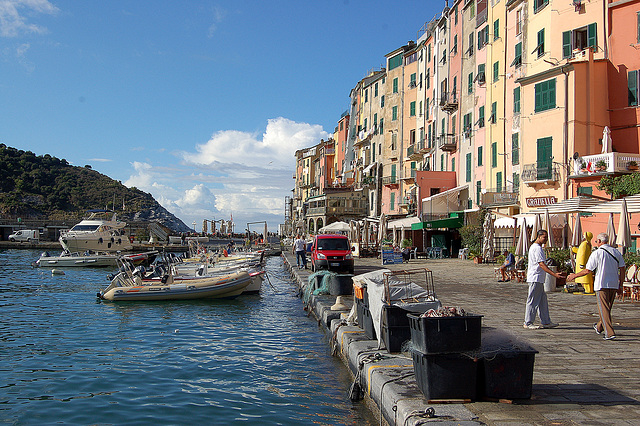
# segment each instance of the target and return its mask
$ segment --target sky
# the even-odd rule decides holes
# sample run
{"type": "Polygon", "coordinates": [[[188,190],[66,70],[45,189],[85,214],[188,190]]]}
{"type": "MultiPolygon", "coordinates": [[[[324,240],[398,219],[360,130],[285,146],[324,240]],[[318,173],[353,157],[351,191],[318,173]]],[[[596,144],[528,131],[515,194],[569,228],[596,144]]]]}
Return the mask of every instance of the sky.
{"type": "Polygon", "coordinates": [[[40,155],[49,154],[77,166],[89,165],[95,170],[132,187],[151,193],[158,202],[197,231],[202,231],[202,220],[234,220],[236,232],[245,230],[247,222],[267,221],[271,233],[284,221],[285,197],[293,194],[296,150],[314,145],[331,135],[342,113],[349,108],[349,92],[370,70],[383,68],[388,53],[416,38],[419,29],[443,10],[444,0],[403,1],[325,0],[216,1],[122,0],[0,0],[0,143],[40,155]]]}

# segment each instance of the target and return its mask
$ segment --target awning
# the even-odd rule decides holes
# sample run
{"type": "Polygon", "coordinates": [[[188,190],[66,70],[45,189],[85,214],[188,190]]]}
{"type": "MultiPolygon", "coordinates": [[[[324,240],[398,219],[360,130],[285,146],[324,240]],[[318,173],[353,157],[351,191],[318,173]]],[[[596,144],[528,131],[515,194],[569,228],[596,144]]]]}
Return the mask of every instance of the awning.
{"type": "Polygon", "coordinates": [[[586,209],[603,204],[603,201],[594,198],[583,196],[578,196],[543,207],[539,207],[526,213],[545,213],[546,210],[550,213],[577,213],[584,212],[586,209]]]}
{"type": "MultiPolygon", "coordinates": [[[[602,203],[584,210],[585,212],[598,213],[620,213],[622,208],[622,198],[602,203]]],[[[627,213],[640,213],[640,194],[623,197],[626,202],[627,208],[627,213]]]]}
{"type": "Polygon", "coordinates": [[[469,185],[463,185],[445,191],[426,198],[422,198],[423,214],[446,213],[463,210],[467,206],[469,185]]]}
{"type": "Polygon", "coordinates": [[[366,173],[370,171],[377,163],[378,162],[374,162],[364,168],[363,171],[363,173],[366,173]]]}
{"type": "Polygon", "coordinates": [[[394,228],[400,229],[411,230],[414,223],[415,224],[420,223],[419,217],[408,217],[400,219],[397,220],[389,221],[387,226],[389,230],[394,228]]]}
{"type": "MultiPolygon", "coordinates": [[[[502,217],[495,220],[494,225],[495,228],[513,228],[514,224],[514,218],[517,219],[517,226],[519,227],[523,225],[521,224],[525,221],[527,226],[532,226],[535,220],[536,214],[519,214],[512,217],[502,217]]],[[[550,216],[551,224],[552,228],[563,228],[566,224],[566,218],[564,214],[551,214],[550,216]]]]}
{"type": "Polygon", "coordinates": [[[411,228],[412,230],[431,229],[438,229],[459,228],[464,225],[464,215],[461,211],[459,214],[455,213],[454,212],[455,216],[443,219],[434,220],[425,222],[420,222],[412,224],[411,228]]]}

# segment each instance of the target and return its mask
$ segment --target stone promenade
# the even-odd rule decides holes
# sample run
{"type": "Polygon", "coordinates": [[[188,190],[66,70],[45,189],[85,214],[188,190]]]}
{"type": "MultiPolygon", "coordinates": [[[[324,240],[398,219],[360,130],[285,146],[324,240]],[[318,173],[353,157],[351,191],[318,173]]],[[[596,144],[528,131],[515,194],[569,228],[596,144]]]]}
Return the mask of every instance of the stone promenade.
{"type": "MultiPolygon", "coordinates": [[[[475,402],[462,405],[476,416],[473,421],[496,425],[519,424],[554,425],[587,424],[621,424],[640,425],[640,302],[616,301],[613,310],[613,319],[617,340],[605,341],[591,327],[598,317],[595,296],[560,292],[548,293],[551,319],[561,325],[554,329],[527,330],[522,327],[528,287],[526,283],[510,282],[498,283],[494,275],[495,265],[475,264],[469,260],[450,259],[432,260],[412,260],[409,264],[384,266],[391,270],[425,268],[432,270],[437,294],[443,305],[463,307],[467,312],[484,315],[483,326],[507,330],[523,338],[539,351],[535,360],[532,398],[511,403],[487,402],[475,402]]],[[[355,275],[383,267],[379,259],[356,259],[355,275]]],[[[303,281],[310,271],[295,271],[303,281]]],[[[287,259],[295,266],[295,259],[287,252],[287,259]]],[[[442,405],[434,405],[437,414],[442,405]]]]}

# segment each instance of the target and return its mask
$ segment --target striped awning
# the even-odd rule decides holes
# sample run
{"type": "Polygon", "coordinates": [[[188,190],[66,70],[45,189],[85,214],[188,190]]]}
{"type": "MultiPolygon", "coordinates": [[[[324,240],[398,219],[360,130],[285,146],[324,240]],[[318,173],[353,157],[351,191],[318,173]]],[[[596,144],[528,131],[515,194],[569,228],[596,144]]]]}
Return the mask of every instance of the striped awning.
{"type": "Polygon", "coordinates": [[[528,214],[543,214],[546,210],[551,214],[559,214],[578,213],[583,212],[588,209],[607,202],[590,197],[582,196],[578,196],[576,197],[561,201],[557,203],[527,211],[528,214]]]}
{"type": "Polygon", "coordinates": [[[640,213],[640,194],[638,194],[614,200],[607,202],[601,202],[601,204],[586,209],[583,211],[594,213],[620,213],[622,209],[622,200],[624,199],[626,201],[627,213],[640,213]]]}

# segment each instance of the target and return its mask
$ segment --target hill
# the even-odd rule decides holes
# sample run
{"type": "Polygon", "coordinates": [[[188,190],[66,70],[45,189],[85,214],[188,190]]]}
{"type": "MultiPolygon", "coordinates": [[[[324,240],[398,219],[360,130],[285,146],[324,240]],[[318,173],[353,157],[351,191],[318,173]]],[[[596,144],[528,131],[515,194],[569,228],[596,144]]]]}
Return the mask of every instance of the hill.
{"type": "Polygon", "coordinates": [[[143,220],[158,222],[176,232],[187,232],[191,229],[179,219],[162,207],[151,195],[136,188],[128,188],[121,183],[93,170],[89,165],[82,167],[69,165],[67,161],[49,155],[37,156],[32,152],[19,150],[0,143],[0,216],[5,217],[15,217],[60,220],[81,218],[87,210],[107,207],[116,209],[119,217],[126,221],[143,220]]]}

